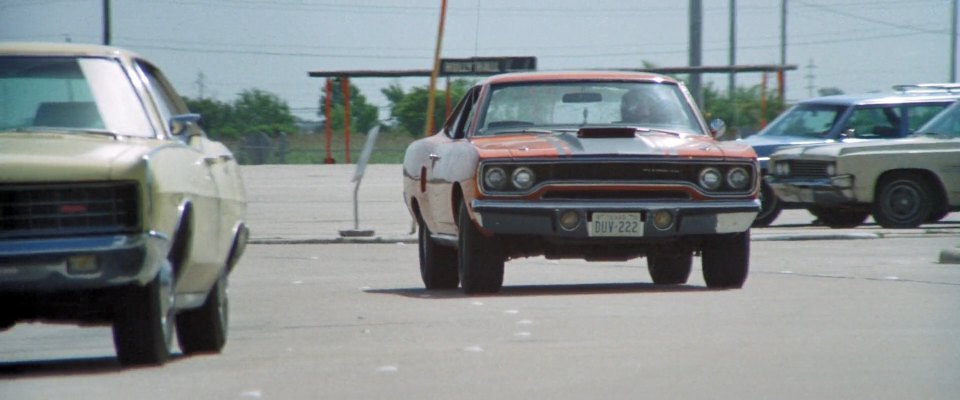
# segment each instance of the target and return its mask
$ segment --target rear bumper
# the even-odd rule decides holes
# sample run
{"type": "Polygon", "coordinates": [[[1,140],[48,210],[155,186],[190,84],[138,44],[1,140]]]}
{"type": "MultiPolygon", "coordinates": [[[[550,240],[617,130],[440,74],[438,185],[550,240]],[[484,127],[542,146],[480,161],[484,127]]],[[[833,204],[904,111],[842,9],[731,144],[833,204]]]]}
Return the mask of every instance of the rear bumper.
{"type": "Polygon", "coordinates": [[[135,235],[115,235],[68,238],[21,239],[0,241],[0,291],[9,293],[99,289],[135,283],[144,284],[150,281],[156,274],[169,246],[167,237],[152,232],[135,235]]]}
{"type": "Polygon", "coordinates": [[[593,214],[597,212],[624,213],[639,213],[643,216],[643,238],[667,238],[694,235],[736,233],[748,231],[760,209],[760,200],[710,201],[692,203],[660,202],[536,202],[493,200],[473,200],[472,207],[475,215],[482,228],[495,234],[520,235],[532,235],[559,238],[589,238],[588,224],[593,220],[593,214]],[[655,227],[653,215],[657,212],[668,212],[674,222],[667,228],[655,227]],[[579,223],[571,229],[566,229],[559,223],[561,215],[570,212],[577,213],[579,223]]]}

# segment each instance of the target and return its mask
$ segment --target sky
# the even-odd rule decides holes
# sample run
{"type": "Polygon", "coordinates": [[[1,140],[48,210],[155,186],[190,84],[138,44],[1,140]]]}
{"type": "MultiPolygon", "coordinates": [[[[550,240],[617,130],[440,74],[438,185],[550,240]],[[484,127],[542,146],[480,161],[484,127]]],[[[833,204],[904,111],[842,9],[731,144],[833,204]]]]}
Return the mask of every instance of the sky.
{"type": "MultiPolygon", "coordinates": [[[[324,80],[307,76],[310,71],[349,70],[427,70],[432,67],[442,0],[111,0],[111,44],[137,52],[159,66],[182,95],[232,102],[242,90],[259,89],[278,95],[300,119],[317,119],[317,106],[324,80]]],[[[689,0],[449,0],[441,57],[508,56],[536,56],[539,70],[638,68],[648,63],[666,68],[689,65],[689,0]]],[[[799,68],[786,74],[786,98],[790,102],[816,96],[818,88],[837,88],[846,93],[889,91],[895,84],[950,81],[952,0],[787,0],[786,62],[799,68]]],[[[103,43],[102,0],[0,0],[0,41],[35,41],[103,43]]],[[[781,59],[781,0],[736,0],[736,63],[741,64],[778,64],[781,59]]],[[[703,0],[702,66],[729,65],[730,56],[730,0],[703,0]]],[[[394,83],[406,88],[428,85],[429,78],[360,78],[352,80],[369,102],[386,110],[388,103],[380,90],[394,83]]],[[[735,83],[743,88],[761,84],[761,73],[739,74],[735,83]]],[[[727,74],[704,75],[704,82],[725,91],[729,83],[727,74]]]]}

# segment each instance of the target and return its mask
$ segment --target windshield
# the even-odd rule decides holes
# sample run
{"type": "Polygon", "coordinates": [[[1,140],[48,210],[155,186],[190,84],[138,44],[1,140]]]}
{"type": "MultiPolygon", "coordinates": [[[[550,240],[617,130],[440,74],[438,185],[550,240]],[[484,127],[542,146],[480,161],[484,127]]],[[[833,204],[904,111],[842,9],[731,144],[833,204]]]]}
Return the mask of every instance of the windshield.
{"type": "Polygon", "coordinates": [[[527,130],[545,130],[574,129],[584,126],[627,126],[694,134],[704,134],[698,117],[678,85],[652,82],[646,83],[609,81],[579,82],[545,82],[493,86],[479,123],[479,135],[486,135],[527,130]]]}
{"type": "Polygon", "coordinates": [[[87,132],[110,132],[124,135],[149,137],[154,135],[141,103],[128,78],[117,60],[100,58],[51,57],[0,57],[0,131],[18,131],[22,132],[44,130],[87,132]]]}
{"type": "Polygon", "coordinates": [[[960,138],[960,102],[957,102],[937,115],[926,124],[922,126],[917,130],[918,134],[938,135],[953,138],[960,138]]]}
{"type": "Polygon", "coordinates": [[[846,107],[835,105],[799,104],[791,108],[779,116],[768,126],[757,134],[773,136],[789,136],[813,138],[822,138],[830,131],[846,107]]]}

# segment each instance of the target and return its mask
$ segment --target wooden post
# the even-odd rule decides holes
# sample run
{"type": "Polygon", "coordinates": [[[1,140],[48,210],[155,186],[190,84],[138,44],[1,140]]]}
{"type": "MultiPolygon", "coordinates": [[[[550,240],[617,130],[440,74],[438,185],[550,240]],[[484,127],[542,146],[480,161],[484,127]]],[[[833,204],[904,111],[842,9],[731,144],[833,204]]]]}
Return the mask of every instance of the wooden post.
{"type": "Polygon", "coordinates": [[[428,97],[427,112],[425,128],[425,136],[431,136],[434,132],[434,125],[435,93],[436,79],[439,71],[440,57],[442,45],[442,40],[444,29],[447,0],[441,0],[441,7],[440,18],[436,43],[433,68],[431,72],[430,83],[428,90],[428,97]]]}
{"type": "Polygon", "coordinates": [[[760,100],[760,116],[759,121],[761,130],[766,126],[766,122],[767,98],[766,94],[767,90],[768,75],[767,72],[763,72],[762,75],[761,87],[760,100]]]}

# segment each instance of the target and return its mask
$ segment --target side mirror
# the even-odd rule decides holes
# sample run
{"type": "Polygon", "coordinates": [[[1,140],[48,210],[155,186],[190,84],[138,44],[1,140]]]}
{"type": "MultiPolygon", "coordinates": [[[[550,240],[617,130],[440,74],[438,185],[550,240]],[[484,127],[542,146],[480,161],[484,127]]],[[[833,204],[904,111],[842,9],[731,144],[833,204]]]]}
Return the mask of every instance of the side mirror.
{"type": "Polygon", "coordinates": [[[709,124],[710,134],[715,138],[719,138],[725,134],[726,130],[726,126],[725,122],[721,119],[717,118],[710,121],[709,124]]]}
{"type": "Polygon", "coordinates": [[[177,136],[182,136],[185,132],[191,135],[195,134],[199,134],[200,130],[198,129],[191,129],[191,127],[199,128],[201,118],[201,114],[191,113],[189,114],[182,114],[171,117],[169,123],[169,128],[172,135],[177,136]]]}

